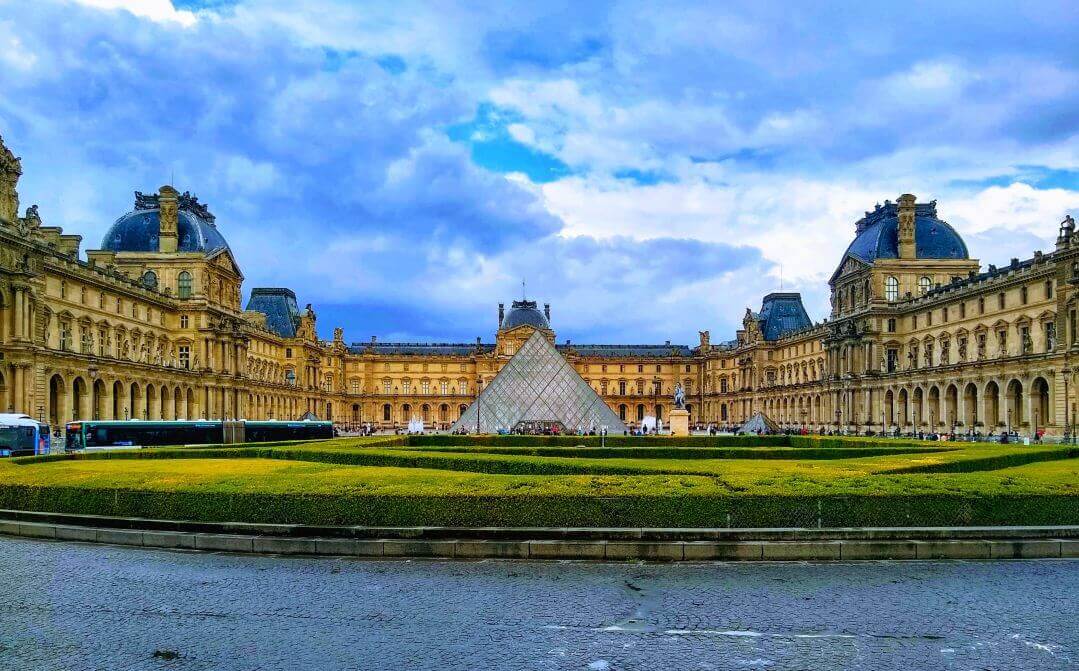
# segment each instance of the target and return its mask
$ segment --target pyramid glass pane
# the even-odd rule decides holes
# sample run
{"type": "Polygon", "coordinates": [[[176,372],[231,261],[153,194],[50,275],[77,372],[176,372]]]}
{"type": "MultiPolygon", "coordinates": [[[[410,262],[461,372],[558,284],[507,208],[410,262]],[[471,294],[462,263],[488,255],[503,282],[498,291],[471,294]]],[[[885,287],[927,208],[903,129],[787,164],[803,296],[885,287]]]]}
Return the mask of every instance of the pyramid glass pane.
{"type": "Polygon", "coordinates": [[[470,433],[493,433],[512,430],[523,422],[558,422],[569,432],[597,430],[605,425],[611,434],[623,433],[625,427],[618,417],[543,335],[537,331],[525,343],[466,410],[452,428],[453,431],[464,430],[470,433]]]}

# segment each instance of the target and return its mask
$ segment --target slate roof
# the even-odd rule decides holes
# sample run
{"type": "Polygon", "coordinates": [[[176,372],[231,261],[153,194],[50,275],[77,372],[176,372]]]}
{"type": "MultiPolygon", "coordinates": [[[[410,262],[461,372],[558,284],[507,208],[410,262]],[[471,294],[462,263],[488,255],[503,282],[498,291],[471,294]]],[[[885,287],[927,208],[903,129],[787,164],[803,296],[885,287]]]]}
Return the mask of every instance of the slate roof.
{"type": "Polygon", "coordinates": [[[378,342],[374,343],[354,343],[348,347],[350,354],[363,354],[369,352],[379,355],[430,356],[469,356],[476,353],[478,347],[480,353],[488,353],[495,349],[495,344],[455,343],[419,343],[397,342],[378,342]]]}
{"type": "MultiPolygon", "coordinates": [[[[136,208],[117,219],[103,237],[100,249],[118,252],[158,252],[159,212],[155,198],[136,192],[136,208]]],[[[181,252],[201,252],[208,256],[229,246],[216,227],[213,215],[190,194],[184,194],[179,200],[177,228],[178,240],[177,250],[181,252]]]]}
{"type": "MultiPolygon", "coordinates": [[[[877,258],[891,259],[898,258],[898,204],[887,201],[883,206],[879,206],[856,223],[857,236],[849,246],[843,258],[850,255],[866,263],[873,263],[877,258]]],[[[937,217],[936,201],[915,204],[915,245],[917,259],[969,259],[969,253],[964,241],[950,225],[937,217]]]]}
{"type": "Polygon", "coordinates": [[[668,344],[656,345],[606,345],[602,344],[592,345],[585,344],[581,345],[564,344],[556,346],[559,351],[574,350],[578,355],[588,357],[653,357],[662,358],[673,357],[688,357],[693,355],[693,351],[689,346],[668,344]]]}
{"type": "Polygon", "coordinates": [[[754,315],[759,321],[762,334],[766,341],[778,340],[785,335],[812,326],[812,322],[804,307],[799,293],[770,293],[764,297],[761,311],[754,315]]]}
{"type": "Polygon", "coordinates": [[[535,301],[522,300],[512,302],[511,309],[505,316],[500,327],[503,330],[509,329],[524,325],[528,325],[541,330],[549,330],[550,326],[545,316],[539,309],[535,301]]]}
{"type": "Polygon", "coordinates": [[[246,309],[260,312],[266,315],[267,327],[279,336],[287,338],[295,337],[300,318],[300,314],[294,292],[286,288],[253,288],[246,309]]]}

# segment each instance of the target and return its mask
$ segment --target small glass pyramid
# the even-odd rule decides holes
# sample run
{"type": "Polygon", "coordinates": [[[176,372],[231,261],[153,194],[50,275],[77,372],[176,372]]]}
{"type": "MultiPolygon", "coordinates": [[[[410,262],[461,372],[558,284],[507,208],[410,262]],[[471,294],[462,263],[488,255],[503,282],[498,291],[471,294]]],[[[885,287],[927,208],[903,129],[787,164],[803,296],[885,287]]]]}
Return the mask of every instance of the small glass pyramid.
{"type": "Polygon", "coordinates": [[[604,427],[612,434],[622,434],[625,429],[623,422],[542,334],[536,331],[521,347],[467,409],[450,430],[481,433],[511,432],[515,430],[560,425],[559,430],[569,433],[598,431],[604,427]]]}

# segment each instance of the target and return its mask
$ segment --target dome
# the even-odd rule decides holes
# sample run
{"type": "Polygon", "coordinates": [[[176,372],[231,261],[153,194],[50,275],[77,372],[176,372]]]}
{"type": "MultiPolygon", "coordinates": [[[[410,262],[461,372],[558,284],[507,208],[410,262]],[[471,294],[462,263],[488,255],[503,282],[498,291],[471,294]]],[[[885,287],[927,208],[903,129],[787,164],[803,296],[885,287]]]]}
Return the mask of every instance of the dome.
{"type": "Polygon", "coordinates": [[[513,301],[511,309],[505,316],[501,324],[501,329],[506,330],[527,325],[539,330],[550,330],[548,320],[538,308],[536,301],[513,301]]]}
{"type": "MultiPolygon", "coordinates": [[[[158,252],[159,210],[156,194],[145,195],[136,191],[135,209],[119,218],[109,229],[102,240],[101,249],[116,252],[158,252]]],[[[177,252],[199,252],[209,255],[229,246],[216,227],[213,216],[204,205],[188,193],[179,196],[177,220],[177,252]]]]}
{"type": "MultiPolygon", "coordinates": [[[[898,204],[886,202],[884,206],[879,206],[872,212],[867,212],[865,217],[857,223],[857,235],[844,256],[850,255],[869,264],[879,258],[888,259],[899,258],[898,241],[898,204]]],[[[949,259],[964,260],[969,258],[967,247],[957,232],[947,223],[937,218],[936,206],[934,202],[915,205],[915,251],[917,259],[949,259]]]]}

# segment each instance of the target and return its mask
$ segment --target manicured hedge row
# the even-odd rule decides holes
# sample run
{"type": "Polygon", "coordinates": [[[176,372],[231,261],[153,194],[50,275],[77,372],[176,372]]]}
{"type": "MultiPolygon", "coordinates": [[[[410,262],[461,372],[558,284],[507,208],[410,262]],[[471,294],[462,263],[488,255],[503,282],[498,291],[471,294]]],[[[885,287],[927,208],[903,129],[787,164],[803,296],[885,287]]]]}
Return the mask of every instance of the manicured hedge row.
{"type": "Polygon", "coordinates": [[[602,444],[611,447],[639,447],[651,445],[667,447],[747,447],[760,446],[785,447],[790,445],[789,436],[689,436],[681,437],[659,436],[628,436],[616,435],[603,438],[596,436],[522,436],[516,435],[494,436],[415,435],[408,437],[408,446],[450,446],[471,445],[475,446],[570,447],[582,445],[588,447],[598,447],[602,444]]]}
{"type": "Polygon", "coordinates": [[[1028,451],[1014,452],[1003,454],[935,464],[924,464],[885,471],[881,474],[953,473],[966,473],[996,470],[1021,466],[1033,463],[1079,458],[1079,446],[1070,448],[1042,449],[1033,448],[1028,451]]]}
{"type": "Polygon", "coordinates": [[[419,468],[493,474],[526,475],[663,475],[662,471],[630,466],[577,463],[565,460],[489,455],[433,454],[384,451],[379,450],[329,451],[249,448],[218,448],[204,449],[182,448],[84,453],[19,458],[16,463],[42,463],[67,460],[134,459],[175,459],[260,458],[360,466],[419,468]]]}
{"type": "MultiPolygon", "coordinates": [[[[749,448],[514,448],[503,450],[496,448],[432,448],[411,450],[382,450],[378,449],[328,450],[248,447],[244,448],[221,447],[110,451],[17,458],[16,464],[41,463],[66,460],[209,458],[261,458],[361,466],[416,468],[510,475],[660,475],[666,472],[682,475],[693,474],[692,470],[665,471],[661,468],[597,463],[591,459],[693,460],[697,459],[811,459],[822,460],[905,454],[922,454],[933,451],[923,448],[827,448],[823,449],[749,448]]],[[[715,476],[713,471],[700,471],[702,475],[715,476]]]]}
{"type": "Polygon", "coordinates": [[[958,448],[895,445],[876,447],[820,447],[796,448],[772,447],[758,448],[672,447],[618,447],[614,448],[586,447],[532,447],[438,446],[407,448],[416,451],[465,455],[478,454],[512,455],[546,457],[603,459],[619,458],[630,459],[663,459],[686,460],[713,459],[799,459],[820,460],[944,452],[952,451],[958,448]]]}
{"type": "Polygon", "coordinates": [[[945,495],[841,496],[810,497],[806,496],[718,495],[596,497],[580,496],[478,496],[474,497],[260,494],[207,492],[185,493],[0,485],[0,507],[38,511],[205,521],[233,521],[329,525],[410,526],[494,526],[699,527],[934,526],[1079,524],[1079,507],[1075,497],[1039,495],[1000,495],[978,496],[945,495]]]}

